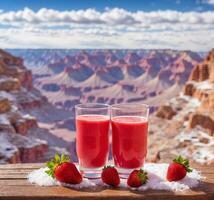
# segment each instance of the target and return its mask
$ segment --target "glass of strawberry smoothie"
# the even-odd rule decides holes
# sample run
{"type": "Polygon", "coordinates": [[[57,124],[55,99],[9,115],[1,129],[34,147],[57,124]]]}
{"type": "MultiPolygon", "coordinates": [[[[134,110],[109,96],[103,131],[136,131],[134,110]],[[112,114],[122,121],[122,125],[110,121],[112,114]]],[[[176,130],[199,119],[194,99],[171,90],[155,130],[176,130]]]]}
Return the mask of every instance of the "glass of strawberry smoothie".
{"type": "Polygon", "coordinates": [[[108,158],[109,146],[109,134],[110,116],[110,112],[109,105],[105,104],[89,103],[84,104],[80,104],[75,106],[76,123],[76,141],[77,155],[78,157],[80,170],[83,172],[84,177],[91,178],[99,178],[101,173],[102,169],[106,163],[108,158]]]}
{"type": "Polygon", "coordinates": [[[112,151],[114,162],[120,174],[120,176],[126,178],[130,172],[134,169],[138,169],[143,167],[145,160],[147,152],[147,146],[148,124],[149,110],[149,106],[145,104],[137,104],[126,103],[122,104],[116,104],[111,107],[111,115],[112,137],[112,151]]]}

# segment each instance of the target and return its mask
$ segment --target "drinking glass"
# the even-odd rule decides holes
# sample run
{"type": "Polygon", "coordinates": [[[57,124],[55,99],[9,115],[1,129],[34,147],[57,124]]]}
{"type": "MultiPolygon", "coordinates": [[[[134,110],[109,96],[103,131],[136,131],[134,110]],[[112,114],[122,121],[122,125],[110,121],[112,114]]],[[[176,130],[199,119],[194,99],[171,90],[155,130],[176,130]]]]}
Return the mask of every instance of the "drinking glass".
{"type": "Polygon", "coordinates": [[[85,104],[80,104],[75,106],[76,126],[76,139],[77,155],[78,157],[80,170],[82,171],[84,177],[91,178],[99,178],[101,173],[102,169],[106,163],[108,158],[109,146],[109,136],[110,116],[110,112],[109,105],[105,104],[91,103],[87,103],[85,104]]]}
{"type": "Polygon", "coordinates": [[[121,177],[127,178],[128,175],[132,170],[141,168],[144,164],[147,152],[147,146],[148,124],[149,110],[149,106],[145,104],[140,104],[124,103],[122,104],[116,104],[111,107],[111,114],[112,136],[112,152],[115,166],[118,170],[121,177]]]}

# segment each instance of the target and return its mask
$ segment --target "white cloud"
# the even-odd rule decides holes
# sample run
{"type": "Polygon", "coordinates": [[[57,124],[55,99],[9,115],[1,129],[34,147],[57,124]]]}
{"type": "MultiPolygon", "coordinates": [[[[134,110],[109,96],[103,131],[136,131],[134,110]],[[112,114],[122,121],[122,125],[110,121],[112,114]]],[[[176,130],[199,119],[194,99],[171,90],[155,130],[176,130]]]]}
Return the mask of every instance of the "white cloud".
{"type": "Polygon", "coordinates": [[[169,10],[148,12],[140,11],[132,12],[118,8],[111,9],[107,8],[102,12],[90,8],[85,10],[79,10],[61,11],[43,8],[36,12],[28,8],[24,8],[23,10],[6,12],[0,12],[0,45],[5,48],[7,47],[14,48],[18,47],[33,48],[169,48],[198,50],[206,50],[213,48],[214,40],[214,12],[210,11],[202,12],[181,12],[169,10]]]}
{"type": "Polygon", "coordinates": [[[204,3],[211,4],[211,5],[214,4],[214,0],[204,0],[204,3]]]}
{"type": "Polygon", "coordinates": [[[214,23],[214,12],[181,12],[169,10],[167,11],[163,11],[143,12],[145,11],[130,12],[126,10],[117,8],[111,9],[107,9],[103,12],[96,11],[95,9],[78,10],[64,11],[59,11],[51,9],[42,8],[37,13],[28,8],[23,8],[25,9],[15,12],[14,11],[8,12],[4,12],[0,13],[0,23],[4,24],[17,23],[41,24],[46,23],[62,23],[67,24],[71,23],[82,24],[98,24],[115,25],[119,25],[123,24],[126,25],[137,24],[141,24],[148,25],[148,23],[184,23],[188,24],[207,23],[214,23]]]}

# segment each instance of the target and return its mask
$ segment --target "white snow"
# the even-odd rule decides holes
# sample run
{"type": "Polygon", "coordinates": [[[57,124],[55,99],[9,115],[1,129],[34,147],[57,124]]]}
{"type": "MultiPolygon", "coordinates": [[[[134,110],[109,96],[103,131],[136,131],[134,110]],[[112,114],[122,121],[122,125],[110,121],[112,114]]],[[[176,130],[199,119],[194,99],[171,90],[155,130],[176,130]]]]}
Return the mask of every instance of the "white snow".
{"type": "Polygon", "coordinates": [[[194,152],[192,156],[195,161],[202,164],[205,164],[207,161],[212,160],[214,159],[214,152],[212,150],[208,150],[208,149],[204,147],[205,148],[200,148],[196,151],[194,152]]]}
{"type": "Polygon", "coordinates": [[[12,95],[8,92],[4,91],[0,91],[0,97],[5,98],[6,98],[10,101],[15,101],[15,99],[13,95],[12,95]]]}
{"type": "Polygon", "coordinates": [[[32,171],[28,176],[28,179],[30,183],[34,184],[34,183],[40,186],[52,186],[59,185],[59,183],[54,179],[46,174],[45,171],[49,168],[40,168],[40,169],[32,171]]]}
{"type": "Polygon", "coordinates": [[[30,173],[29,172],[28,178],[29,182],[33,184],[36,184],[40,186],[53,186],[60,185],[76,189],[78,189],[92,187],[96,186],[97,185],[93,182],[89,180],[84,178],[82,182],[79,184],[71,184],[61,183],[58,181],[47,175],[45,172],[45,171],[49,168],[46,167],[35,170],[30,173]]]}
{"type": "MultiPolygon", "coordinates": [[[[160,164],[152,163],[149,163],[145,164],[144,168],[148,173],[149,181],[144,185],[136,189],[136,190],[143,191],[149,189],[160,190],[179,191],[188,190],[188,189],[197,187],[199,185],[200,181],[204,179],[199,171],[198,171],[194,169],[193,172],[187,174],[187,176],[183,179],[179,181],[175,182],[168,182],[166,179],[166,174],[168,166],[168,164],[164,163],[160,164]]],[[[99,180],[92,180],[86,179],[84,178],[82,182],[79,184],[74,185],[70,184],[61,183],[52,178],[48,176],[45,172],[48,168],[42,168],[33,171],[28,175],[28,179],[30,183],[39,185],[40,186],[51,186],[60,185],[77,189],[88,188],[94,189],[97,185],[101,185],[105,187],[108,187],[99,180]]],[[[121,179],[121,183],[120,183],[119,187],[125,188],[129,188],[126,183],[127,179],[121,179]]]]}
{"type": "Polygon", "coordinates": [[[183,179],[179,181],[175,182],[170,182],[166,180],[166,176],[168,165],[167,163],[159,164],[149,163],[145,165],[145,170],[148,172],[149,180],[147,184],[140,187],[138,190],[154,189],[163,190],[179,191],[186,190],[188,189],[197,187],[200,182],[203,178],[198,170],[193,170],[193,172],[187,174],[187,176],[183,179]]]}
{"type": "Polygon", "coordinates": [[[190,149],[188,146],[184,149],[181,150],[180,154],[185,156],[186,157],[192,157],[192,159],[199,163],[203,164],[214,159],[214,141],[213,137],[209,135],[205,132],[204,131],[197,128],[195,128],[190,131],[186,131],[182,132],[177,136],[176,137],[180,143],[184,142],[185,141],[189,141],[191,144],[190,149]],[[207,139],[209,141],[208,143],[204,143],[199,140],[203,138],[203,139],[207,139]],[[192,147],[194,147],[194,152],[192,152],[192,147]]]}
{"type": "Polygon", "coordinates": [[[29,114],[25,114],[24,116],[23,114],[23,118],[28,119],[35,119],[35,117],[33,117],[33,116],[29,114]]]}
{"type": "Polygon", "coordinates": [[[180,93],[179,98],[183,99],[188,102],[189,107],[199,107],[201,104],[201,102],[196,98],[189,96],[185,95],[182,93],[180,93]]]}
{"type": "MultiPolygon", "coordinates": [[[[170,100],[170,104],[174,105],[179,106],[182,104],[182,110],[178,112],[180,113],[176,115],[172,118],[178,120],[183,120],[183,119],[185,116],[190,114],[190,113],[195,111],[195,109],[201,106],[201,101],[200,101],[196,98],[189,96],[185,95],[181,92],[178,97],[174,98],[170,100]]],[[[185,124],[184,125],[184,126],[188,124],[187,123],[185,124]]]]}
{"type": "Polygon", "coordinates": [[[191,81],[187,83],[192,83],[196,89],[201,90],[209,90],[214,89],[214,84],[209,82],[208,80],[204,80],[206,81],[199,82],[191,81]]]}
{"type": "MultiPolygon", "coordinates": [[[[4,156],[6,159],[11,158],[14,154],[18,152],[18,150],[16,146],[10,143],[10,141],[8,139],[8,133],[3,133],[3,131],[0,135],[0,143],[1,141],[0,150],[0,154],[4,155],[4,156]]],[[[2,160],[0,160],[0,164],[4,163],[5,162],[2,158],[2,160]]]]}
{"type": "Polygon", "coordinates": [[[0,117],[0,121],[1,127],[2,125],[6,125],[10,126],[10,122],[6,115],[5,114],[1,114],[0,117]]]}

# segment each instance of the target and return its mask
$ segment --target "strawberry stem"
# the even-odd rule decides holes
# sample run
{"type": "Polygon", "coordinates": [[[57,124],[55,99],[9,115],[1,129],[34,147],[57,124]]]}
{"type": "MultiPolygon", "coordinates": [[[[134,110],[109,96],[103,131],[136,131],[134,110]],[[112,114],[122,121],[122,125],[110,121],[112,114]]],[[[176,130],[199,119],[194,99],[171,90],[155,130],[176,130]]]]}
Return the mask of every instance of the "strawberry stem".
{"type": "Polygon", "coordinates": [[[109,168],[114,168],[114,166],[112,165],[105,165],[103,168],[103,170],[109,168]]]}
{"type": "Polygon", "coordinates": [[[56,167],[65,162],[70,162],[70,160],[69,156],[65,156],[63,153],[61,156],[59,154],[55,154],[54,160],[53,158],[51,161],[46,162],[46,165],[48,168],[49,169],[44,172],[46,173],[53,178],[54,178],[54,172],[56,167]]]}
{"type": "Polygon", "coordinates": [[[179,156],[174,159],[173,162],[175,162],[184,166],[187,172],[192,172],[192,168],[190,168],[189,161],[190,160],[186,159],[179,155],[179,156]]]}
{"type": "Polygon", "coordinates": [[[148,179],[147,172],[142,169],[140,169],[138,173],[138,176],[141,181],[142,185],[143,184],[147,183],[148,179]]]}

